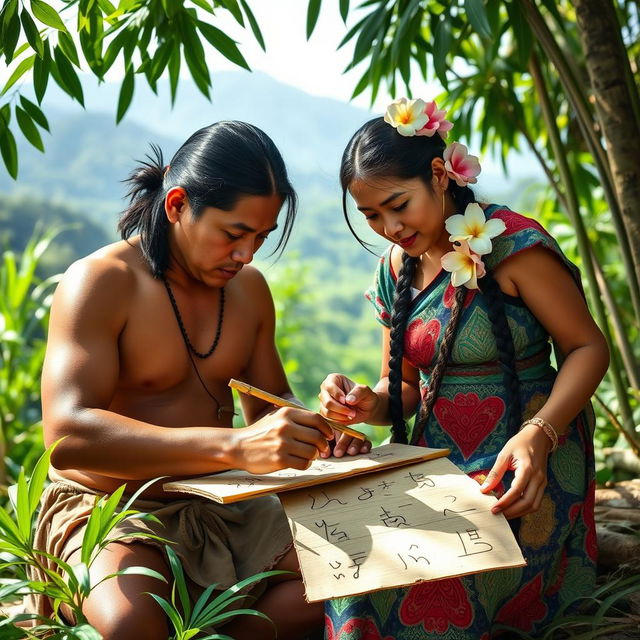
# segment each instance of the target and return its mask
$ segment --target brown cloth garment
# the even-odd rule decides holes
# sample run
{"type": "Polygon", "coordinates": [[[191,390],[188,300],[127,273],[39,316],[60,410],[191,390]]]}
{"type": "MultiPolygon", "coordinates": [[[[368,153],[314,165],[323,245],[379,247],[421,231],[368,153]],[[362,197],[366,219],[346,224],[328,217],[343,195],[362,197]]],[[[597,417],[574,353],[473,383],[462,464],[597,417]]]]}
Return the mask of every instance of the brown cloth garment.
{"type": "MultiPolygon", "coordinates": [[[[154,514],[165,526],[149,521],[132,519],[123,521],[109,534],[109,539],[137,532],[149,532],[173,542],[172,547],[181,560],[191,597],[195,601],[207,586],[216,583],[222,591],[243,579],[272,568],[292,547],[292,539],[286,517],[277,497],[269,496],[223,505],[195,496],[166,501],[139,499],[131,506],[137,511],[154,514]]],[[[53,481],[43,493],[33,546],[65,561],[82,546],[82,539],[86,523],[96,500],[103,494],[62,478],[52,469],[50,473],[53,481]]],[[[27,604],[27,611],[45,616],[52,615],[51,604],[46,597],[34,595],[27,604]]],[[[164,549],[163,543],[149,538],[126,538],[118,542],[148,544],[164,549]]],[[[258,598],[267,586],[264,581],[252,587],[250,594],[258,598]]],[[[42,573],[33,571],[31,578],[41,580],[47,579],[42,573]]],[[[55,564],[43,558],[48,568],[55,570],[55,564]]],[[[121,506],[127,501],[126,495],[121,506]]]]}

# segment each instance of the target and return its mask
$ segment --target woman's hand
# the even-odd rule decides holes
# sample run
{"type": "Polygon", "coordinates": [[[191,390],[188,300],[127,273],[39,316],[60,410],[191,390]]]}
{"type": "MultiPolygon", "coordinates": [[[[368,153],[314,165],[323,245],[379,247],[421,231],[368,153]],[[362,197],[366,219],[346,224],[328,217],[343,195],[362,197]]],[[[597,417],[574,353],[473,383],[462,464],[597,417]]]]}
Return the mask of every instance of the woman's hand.
{"type": "Polygon", "coordinates": [[[547,462],[552,442],[541,429],[535,425],[529,424],[507,441],[481,487],[483,494],[493,490],[499,483],[507,470],[514,470],[514,478],[511,486],[492,508],[493,513],[501,512],[509,519],[523,516],[537,510],[540,506],[547,482],[547,462]]]}
{"type": "Polygon", "coordinates": [[[359,384],[340,374],[329,374],[321,384],[321,389],[318,395],[321,405],[319,413],[325,417],[346,424],[352,424],[364,422],[378,409],[379,397],[370,387],[359,384]]]}
{"type": "MultiPolygon", "coordinates": [[[[323,381],[318,397],[321,403],[319,413],[328,418],[347,424],[366,422],[368,418],[377,407],[379,398],[369,387],[357,384],[345,376],[338,374],[331,374],[323,381]]],[[[332,452],[335,457],[342,457],[345,453],[352,455],[369,452],[371,448],[371,443],[368,439],[363,441],[345,434],[335,431],[335,444],[332,452]]],[[[322,452],[321,457],[327,457],[326,453],[322,452]]]]}

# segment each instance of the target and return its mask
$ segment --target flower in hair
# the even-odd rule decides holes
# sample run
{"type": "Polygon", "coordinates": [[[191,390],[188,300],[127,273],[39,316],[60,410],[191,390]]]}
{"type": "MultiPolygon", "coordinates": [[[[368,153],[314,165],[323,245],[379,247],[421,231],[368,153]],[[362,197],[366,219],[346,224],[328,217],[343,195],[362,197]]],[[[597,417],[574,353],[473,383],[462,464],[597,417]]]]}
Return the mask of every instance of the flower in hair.
{"type": "Polygon", "coordinates": [[[479,255],[473,253],[470,249],[468,242],[462,241],[454,244],[454,251],[445,254],[441,259],[442,267],[447,271],[451,272],[451,282],[454,287],[463,285],[470,289],[478,289],[477,279],[485,275],[485,267],[479,255]]]}
{"type": "Polygon", "coordinates": [[[493,218],[487,220],[481,207],[476,203],[469,203],[463,215],[458,214],[450,216],[445,222],[445,228],[450,233],[449,242],[466,242],[472,252],[478,255],[485,255],[491,252],[492,248],[491,240],[504,232],[506,228],[505,224],[501,219],[493,218]]]}
{"type": "Polygon", "coordinates": [[[426,108],[426,104],[422,99],[409,100],[403,97],[392,102],[388,107],[385,113],[384,118],[385,122],[397,129],[398,133],[404,136],[413,136],[428,123],[429,118],[425,112],[426,108]]]}
{"type": "Polygon", "coordinates": [[[437,132],[443,139],[447,137],[447,133],[454,126],[451,122],[445,119],[446,111],[444,110],[439,110],[435,101],[426,102],[425,113],[428,118],[426,125],[421,129],[416,131],[416,135],[432,137],[437,132]]]}
{"type": "Polygon", "coordinates": [[[477,182],[477,176],[481,173],[481,168],[477,157],[469,154],[466,146],[457,142],[453,142],[444,149],[443,156],[446,172],[455,181],[458,186],[463,187],[477,182]]]}

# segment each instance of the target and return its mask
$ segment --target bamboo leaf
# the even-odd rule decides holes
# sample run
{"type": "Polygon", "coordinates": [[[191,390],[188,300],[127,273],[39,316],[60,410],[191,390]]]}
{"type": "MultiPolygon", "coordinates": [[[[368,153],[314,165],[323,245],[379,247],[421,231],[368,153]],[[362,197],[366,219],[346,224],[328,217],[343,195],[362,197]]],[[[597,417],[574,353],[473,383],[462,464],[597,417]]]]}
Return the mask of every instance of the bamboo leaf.
{"type": "Polygon", "coordinates": [[[347,16],[348,16],[349,8],[350,3],[349,0],[340,0],[339,3],[339,8],[341,17],[344,23],[346,24],[347,16]]]}
{"type": "Polygon", "coordinates": [[[69,60],[78,67],[80,67],[80,64],[75,44],[70,36],[67,32],[62,32],[58,34],[58,43],[62,51],[67,58],[69,60]]]}
{"type": "Polygon", "coordinates": [[[533,46],[533,40],[532,33],[524,13],[519,2],[507,3],[506,7],[514,34],[514,39],[517,44],[518,61],[521,70],[526,71],[533,46]]]}
{"type": "Polygon", "coordinates": [[[14,136],[13,135],[7,126],[0,128],[0,152],[8,172],[12,178],[16,179],[18,174],[18,161],[17,148],[14,136]]]}
{"type": "Polygon", "coordinates": [[[42,152],[44,152],[44,146],[39,132],[30,116],[20,106],[16,105],[15,109],[17,122],[24,136],[32,145],[42,152]]]}
{"type": "Polygon", "coordinates": [[[321,8],[322,0],[309,0],[308,5],[306,24],[306,34],[307,40],[309,40],[314,30],[318,20],[319,14],[321,8]]]}
{"type": "Polygon", "coordinates": [[[66,28],[57,11],[43,0],[31,0],[31,8],[35,18],[46,25],[62,31],[66,31],[66,28]]]}
{"type": "Polygon", "coordinates": [[[20,20],[17,13],[12,13],[10,18],[3,21],[2,30],[2,49],[4,53],[7,64],[10,64],[14,57],[18,55],[15,50],[20,34],[20,20]]]}
{"type": "Polygon", "coordinates": [[[134,73],[133,67],[129,65],[122,83],[118,101],[116,120],[116,124],[120,122],[124,116],[131,103],[133,96],[135,84],[134,73]]]}
{"type": "Polygon", "coordinates": [[[44,42],[44,54],[42,58],[36,57],[34,64],[33,76],[34,86],[34,92],[39,103],[41,103],[46,92],[51,64],[50,52],[48,43],[44,42]]]}
{"type": "Polygon", "coordinates": [[[171,102],[172,108],[175,103],[177,92],[181,62],[181,53],[180,46],[175,46],[172,50],[168,65],[171,97],[171,102]]]}
{"type": "Polygon", "coordinates": [[[18,65],[14,71],[5,85],[0,95],[0,96],[5,94],[25,73],[33,67],[36,56],[36,54],[35,54],[23,59],[18,65]]]}
{"type": "Polygon", "coordinates": [[[435,73],[445,89],[448,87],[447,68],[447,55],[451,49],[452,39],[452,35],[451,26],[446,16],[439,20],[435,30],[434,36],[433,59],[435,73]]]}
{"type": "Polygon", "coordinates": [[[484,38],[491,39],[492,35],[483,0],[465,0],[464,5],[467,16],[472,26],[477,33],[484,38]]]}
{"type": "Polygon", "coordinates": [[[48,121],[40,108],[25,97],[26,96],[20,95],[20,101],[23,108],[40,127],[48,131],[49,131],[49,126],[48,121]]]}
{"type": "Polygon", "coordinates": [[[244,21],[243,17],[242,12],[238,4],[237,0],[220,0],[221,4],[229,11],[240,25],[244,27],[244,21]]]}
{"type": "Polygon", "coordinates": [[[241,5],[246,15],[250,25],[252,31],[261,48],[266,52],[266,48],[263,36],[258,23],[251,9],[246,0],[240,0],[241,5]]]}
{"type": "MultiPolygon", "coordinates": [[[[249,66],[236,44],[232,39],[219,29],[202,21],[198,21],[198,28],[207,41],[211,44],[228,59],[235,64],[244,68],[250,70],[249,66]]],[[[187,57],[187,51],[185,48],[185,60],[187,57]]]]}
{"type": "Polygon", "coordinates": [[[26,9],[23,9],[20,15],[20,19],[28,42],[41,58],[44,53],[44,44],[37,27],[31,16],[26,9]]]}
{"type": "Polygon", "coordinates": [[[73,67],[58,45],[54,50],[54,58],[56,67],[63,85],[62,87],[70,96],[74,98],[84,107],[84,99],[82,86],[78,77],[73,67]]]}
{"type": "Polygon", "coordinates": [[[206,0],[191,0],[194,4],[201,8],[209,13],[213,14],[214,12],[211,3],[206,0]]]}

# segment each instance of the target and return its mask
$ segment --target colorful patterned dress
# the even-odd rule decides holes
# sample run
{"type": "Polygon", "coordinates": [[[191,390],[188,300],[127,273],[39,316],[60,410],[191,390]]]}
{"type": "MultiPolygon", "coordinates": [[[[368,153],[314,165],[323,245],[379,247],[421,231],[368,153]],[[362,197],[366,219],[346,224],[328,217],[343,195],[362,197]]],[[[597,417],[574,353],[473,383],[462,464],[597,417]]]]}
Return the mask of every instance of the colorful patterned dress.
{"type": "MultiPolygon", "coordinates": [[[[569,602],[593,591],[595,580],[596,537],[593,513],[595,487],[592,438],[593,422],[590,407],[575,419],[548,462],[548,485],[539,511],[510,522],[527,562],[527,567],[481,573],[328,601],[326,605],[326,640],[487,640],[499,634],[499,625],[507,625],[534,636],[569,602]]],[[[482,294],[475,289],[468,294],[447,369],[421,444],[451,449],[450,459],[470,476],[482,480],[511,434],[507,432],[505,413],[505,392],[495,343],[482,294]]],[[[514,342],[524,418],[533,416],[549,395],[557,372],[550,366],[550,337],[520,298],[504,295],[505,307],[514,342]]],[[[423,395],[450,312],[454,294],[449,272],[442,271],[413,300],[405,338],[405,358],[420,370],[420,383],[423,395]]],[[[484,260],[491,269],[512,255],[538,244],[556,254],[578,280],[577,269],[564,257],[556,242],[538,223],[501,206],[489,205],[485,216],[504,220],[507,230],[493,241],[493,250],[484,260]]],[[[376,308],[377,320],[389,328],[395,278],[388,249],[380,260],[374,286],[366,294],[376,308]]],[[[510,472],[505,476],[499,494],[509,486],[513,476],[510,472]]]]}

